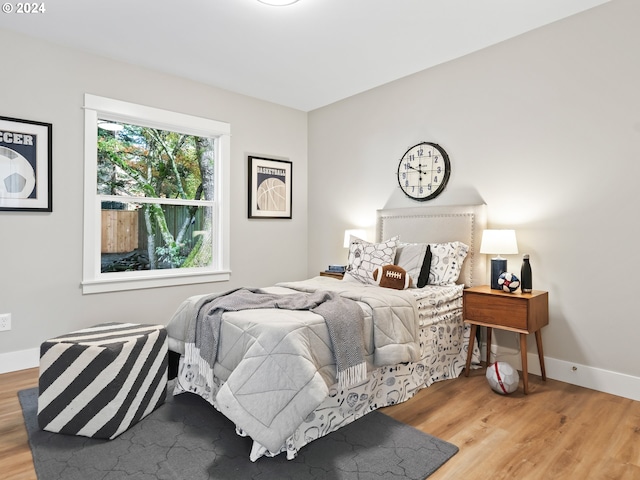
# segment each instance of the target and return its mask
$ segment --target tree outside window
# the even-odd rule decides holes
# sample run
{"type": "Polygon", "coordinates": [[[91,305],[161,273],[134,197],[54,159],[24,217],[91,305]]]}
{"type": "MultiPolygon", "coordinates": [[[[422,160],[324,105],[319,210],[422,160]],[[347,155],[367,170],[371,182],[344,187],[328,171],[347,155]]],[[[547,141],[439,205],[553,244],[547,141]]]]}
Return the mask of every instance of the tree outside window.
{"type": "MultiPolygon", "coordinates": [[[[99,108],[88,109],[91,118],[86,119],[87,139],[92,138],[86,149],[87,160],[86,187],[96,193],[85,197],[85,201],[91,225],[85,227],[85,249],[93,250],[93,255],[85,255],[85,278],[83,282],[85,293],[209,281],[199,277],[204,273],[226,273],[218,279],[228,279],[228,247],[225,217],[228,207],[221,192],[228,181],[221,172],[227,172],[228,154],[228,135],[213,131],[205,135],[208,126],[219,127],[220,122],[204,121],[203,128],[193,128],[191,122],[181,128],[180,120],[168,129],[166,118],[184,119],[183,115],[136,106],[135,115],[122,115],[121,108],[129,109],[132,104],[89,96],[89,100],[98,99],[99,108]],[[158,114],[165,116],[158,122],[162,127],[153,124],[153,118],[158,114]],[[179,279],[174,283],[166,279],[173,275],[179,279]],[[104,108],[104,103],[111,107],[115,101],[115,109],[104,108]],[[155,279],[151,284],[139,279],[155,279]]],[[[187,117],[189,121],[200,124],[198,117],[187,117]]]]}

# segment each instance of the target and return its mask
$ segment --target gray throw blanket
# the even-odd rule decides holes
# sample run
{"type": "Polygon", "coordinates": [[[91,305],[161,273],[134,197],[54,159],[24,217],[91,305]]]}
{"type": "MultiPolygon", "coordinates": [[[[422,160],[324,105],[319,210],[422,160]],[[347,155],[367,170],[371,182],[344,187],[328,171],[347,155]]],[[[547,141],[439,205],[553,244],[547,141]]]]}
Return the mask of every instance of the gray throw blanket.
{"type": "Polygon", "coordinates": [[[291,310],[308,310],[323,317],[326,322],[336,361],[338,383],[344,387],[364,381],[366,377],[366,362],[364,358],[364,344],[363,313],[361,308],[355,301],[340,297],[336,292],[318,291],[313,293],[279,294],[266,293],[258,289],[241,288],[227,292],[203,304],[199,310],[196,322],[191,322],[186,333],[185,346],[185,355],[187,362],[198,364],[202,372],[211,375],[217,355],[222,314],[227,311],[271,308],[291,310]]]}

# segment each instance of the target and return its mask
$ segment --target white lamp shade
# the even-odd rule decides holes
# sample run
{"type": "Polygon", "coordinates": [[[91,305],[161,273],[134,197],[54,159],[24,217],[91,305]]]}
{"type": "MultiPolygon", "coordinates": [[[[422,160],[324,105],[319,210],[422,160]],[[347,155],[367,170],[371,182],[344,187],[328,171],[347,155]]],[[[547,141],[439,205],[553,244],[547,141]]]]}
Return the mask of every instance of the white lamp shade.
{"type": "Polygon", "coordinates": [[[365,235],[366,237],[366,233],[365,230],[359,229],[348,229],[350,230],[345,230],[344,237],[344,242],[343,244],[344,248],[349,248],[351,235],[352,236],[357,237],[363,240],[366,240],[365,235]]]}
{"type": "Polygon", "coordinates": [[[480,250],[480,253],[485,254],[517,254],[518,250],[515,230],[501,229],[495,230],[484,230],[483,232],[480,250]]]}

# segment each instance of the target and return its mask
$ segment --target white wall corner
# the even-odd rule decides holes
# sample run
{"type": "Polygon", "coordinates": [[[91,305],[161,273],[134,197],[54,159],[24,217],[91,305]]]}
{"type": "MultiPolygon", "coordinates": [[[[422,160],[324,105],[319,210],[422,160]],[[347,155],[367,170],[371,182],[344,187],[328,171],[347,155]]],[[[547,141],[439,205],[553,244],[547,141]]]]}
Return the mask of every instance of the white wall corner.
{"type": "Polygon", "coordinates": [[[0,374],[37,367],[39,366],[39,362],[40,352],[39,348],[33,348],[31,349],[6,353],[0,353],[0,374]]]}

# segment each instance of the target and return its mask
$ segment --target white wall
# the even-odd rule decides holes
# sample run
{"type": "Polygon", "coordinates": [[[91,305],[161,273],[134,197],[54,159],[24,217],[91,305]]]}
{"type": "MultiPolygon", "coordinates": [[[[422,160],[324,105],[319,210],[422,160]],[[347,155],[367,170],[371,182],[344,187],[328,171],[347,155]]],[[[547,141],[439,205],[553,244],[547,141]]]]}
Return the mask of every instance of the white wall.
{"type": "Polygon", "coordinates": [[[201,84],[57,47],[0,29],[0,45],[12,47],[3,49],[3,74],[0,83],[0,115],[53,123],[53,213],[0,212],[0,313],[12,313],[12,331],[0,332],[0,372],[26,366],[38,358],[36,350],[43,340],[83,327],[106,321],[128,321],[165,324],[181,301],[189,295],[241,286],[266,286],[278,281],[305,278],[307,270],[307,115],[303,112],[205,86],[201,84]],[[81,295],[83,215],[83,93],[89,93],[224,121],[231,123],[231,198],[231,258],[232,278],[231,282],[91,295],[81,295]],[[247,220],[247,157],[250,153],[293,161],[293,220],[247,220]]]}
{"type": "MultiPolygon", "coordinates": [[[[640,225],[638,186],[640,167],[640,61],[638,56],[640,1],[615,0],[610,3],[467,56],[309,113],[309,274],[314,274],[330,263],[343,263],[347,258],[340,239],[344,228],[372,227],[378,208],[418,205],[400,193],[395,174],[400,157],[409,146],[425,140],[441,144],[451,156],[452,174],[445,192],[430,204],[487,203],[490,227],[515,227],[521,253],[530,253],[535,288],[550,291],[550,325],[543,329],[544,353],[557,368],[554,378],[563,378],[573,364],[632,377],[636,398],[640,398],[640,365],[637,352],[640,336],[634,289],[640,262],[636,240],[640,225]]],[[[521,256],[510,256],[509,269],[519,273],[521,256]]],[[[500,341],[507,347],[517,346],[514,337],[501,335],[500,341]]],[[[529,339],[529,350],[535,353],[535,342],[529,339]]]]}

